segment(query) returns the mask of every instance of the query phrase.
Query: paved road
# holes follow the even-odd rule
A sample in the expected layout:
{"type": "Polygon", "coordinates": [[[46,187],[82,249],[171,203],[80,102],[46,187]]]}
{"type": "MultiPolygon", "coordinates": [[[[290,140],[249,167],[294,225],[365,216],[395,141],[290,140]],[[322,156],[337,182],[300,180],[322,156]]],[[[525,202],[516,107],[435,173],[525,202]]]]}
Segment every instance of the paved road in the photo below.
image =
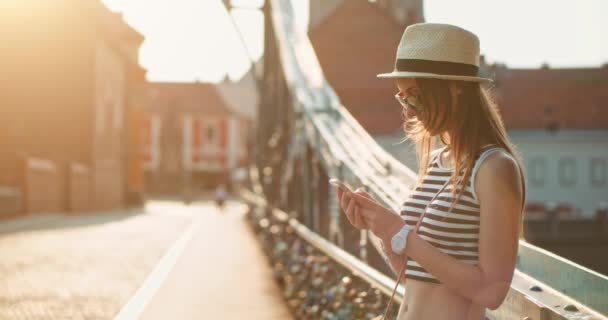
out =
{"type": "Polygon", "coordinates": [[[143,210],[129,210],[80,215],[41,214],[0,222],[0,319],[111,319],[132,296],[163,255],[171,246],[177,237],[192,223],[194,215],[177,202],[153,202],[143,210]]]}
{"type": "Polygon", "coordinates": [[[0,221],[0,319],[112,319],[129,306],[136,306],[139,310],[135,318],[150,319],[291,319],[278,290],[271,278],[270,268],[243,218],[245,207],[237,202],[228,202],[229,213],[220,214],[211,203],[200,202],[187,206],[171,201],[153,201],[142,210],[130,210],[81,215],[41,214],[16,219],[0,221]],[[158,271],[164,268],[166,275],[160,277],[158,271]],[[156,287],[150,285],[155,279],[159,282],[156,287]]]}
{"type": "Polygon", "coordinates": [[[149,320],[158,319],[209,319],[288,320],[292,318],[282,299],[280,291],[273,280],[270,267],[254,235],[246,224],[244,217],[246,206],[237,202],[228,202],[225,212],[220,212],[214,207],[207,207],[201,213],[199,226],[163,283],[141,314],[141,319],[149,320]]]}

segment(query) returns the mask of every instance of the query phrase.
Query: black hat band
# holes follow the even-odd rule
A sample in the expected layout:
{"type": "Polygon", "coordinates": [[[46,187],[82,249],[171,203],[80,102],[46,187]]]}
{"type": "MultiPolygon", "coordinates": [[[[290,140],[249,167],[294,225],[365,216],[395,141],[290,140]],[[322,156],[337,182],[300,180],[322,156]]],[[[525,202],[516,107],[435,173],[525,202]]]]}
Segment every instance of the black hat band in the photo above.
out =
{"type": "Polygon", "coordinates": [[[471,76],[477,76],[479,69],[477,66],[469,64],[451,62],[416,59],[397,59],[395,67],[395,71],[408,72],[419,72],[446,75],[471,76]]]}

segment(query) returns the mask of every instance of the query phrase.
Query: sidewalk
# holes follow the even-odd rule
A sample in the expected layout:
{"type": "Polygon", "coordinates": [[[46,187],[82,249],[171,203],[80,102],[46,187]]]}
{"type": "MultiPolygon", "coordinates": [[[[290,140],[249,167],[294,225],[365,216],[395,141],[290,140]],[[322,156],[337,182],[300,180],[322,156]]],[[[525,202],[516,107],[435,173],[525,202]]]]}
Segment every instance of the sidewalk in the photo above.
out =
{"type": "MultiPolygon", "coordinates": [[[[174,264],[151,299],[138,307],[143,309],[138,319],[217,319],[284,320],[293,319],[283,300],[279,289],[272,277],[271,269],[255,237],[244,220],[246,205],[230,200],[222,213],[214,206],[205,206],[205,211],[200,213],[198,225],[174,264]]],[[[153,282],[155,275],[151,273],[146,282],[153,282]]]]}

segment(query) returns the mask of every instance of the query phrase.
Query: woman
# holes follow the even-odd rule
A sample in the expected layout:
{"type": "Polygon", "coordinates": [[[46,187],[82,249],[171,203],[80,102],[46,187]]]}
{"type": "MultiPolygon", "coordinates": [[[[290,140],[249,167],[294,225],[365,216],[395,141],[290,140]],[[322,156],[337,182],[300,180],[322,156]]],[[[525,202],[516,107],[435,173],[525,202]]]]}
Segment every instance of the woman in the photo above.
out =
{"type": "Polygon", "coordinates": [[[395,98],[403,105],[404,127],[407,137],[415,141],[420,167],[419,178],[414,190],[403,203],[400,214],[396,214],[373,199],[371,195],[362,191],[351,192],[338,189],[338,199],[351,224],[360,229],[370,229],[381,241],[383,249],[393,269],[398,272],[405,258],[410,256],[404,276],[406,292],[405,299],[399,311],[398,319],[476,319],[484,319],[486,308],[495,309],[500,306],[509,290],[514,270],[522,221],[522,212],[525,201],[525,182],[520,157],[509,140],[495,105],[482,85],[490,80],[478,76],[479,58],[479,40],[474,34],[461,28],[445,24],[421,23],[407,27],[398,46],[395,71],[378,77],[394,78],[399,91],[395,98]],[[411,232],[424,210],[426,214],[417,233],[411,232]],[[438,139],[445,147],[430,151],[438,139]]]}

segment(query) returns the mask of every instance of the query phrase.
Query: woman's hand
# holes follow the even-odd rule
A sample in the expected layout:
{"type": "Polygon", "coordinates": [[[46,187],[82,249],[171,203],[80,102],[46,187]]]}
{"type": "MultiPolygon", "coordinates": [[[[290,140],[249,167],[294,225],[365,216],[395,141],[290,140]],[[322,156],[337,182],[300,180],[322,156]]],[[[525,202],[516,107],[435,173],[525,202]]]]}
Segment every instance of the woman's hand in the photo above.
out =
{"type": "Polygon", "coordinates": [[[358,193],[354,193],[352,200],[356,201],[356,206],[360,208],[358,212],[363,220],[367,222],[370,230],[385,243],[390,243],[391,238],[395,234],[405,225],[405,221],[391,210],[383,206],[378,202],[372,198],[370,198],[358,193]]]}
{"type": "Polygon", "coordinates": [[[403,219],[389,209],[384,207],[379,203],[367,192],[360,190],[354,192],[350,192],[338,190],[338,198],[342,207],[346,213],[347,217],[353,226],[362,229],[369,229],[385,243],[389,243],[392,236],[406,223],[403,219]]]}
{"type": "Polygon", "coordinates": [[[372,196],[358,188],[355,192],[351,192],[338,187],[337,188],[337,195],[338,201],[348,220],[355,228],[360,229],[369,229],[367,222],[362,219],[359,211],[359,207],[356,206],[356,202],[352,198],[354,193],[364,194],[371,197],[372,196]]]}

